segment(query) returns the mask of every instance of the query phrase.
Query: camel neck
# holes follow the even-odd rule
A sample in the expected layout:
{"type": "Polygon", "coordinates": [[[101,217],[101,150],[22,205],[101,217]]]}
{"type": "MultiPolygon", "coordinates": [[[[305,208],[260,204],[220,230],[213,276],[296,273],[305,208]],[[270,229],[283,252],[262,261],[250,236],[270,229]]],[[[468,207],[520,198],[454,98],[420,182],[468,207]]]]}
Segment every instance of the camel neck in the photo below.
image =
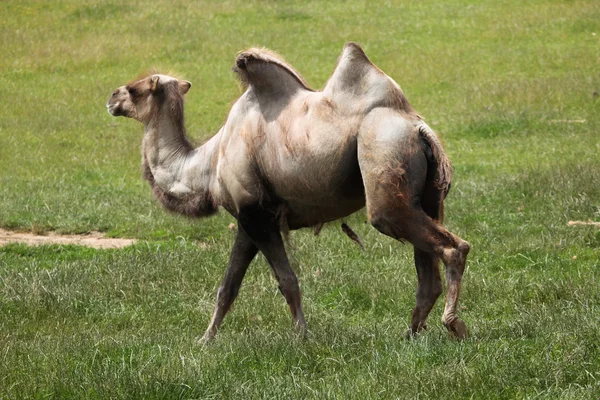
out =
{"type": "Polygon", "coordinates": [[[146,124],[142,150],[143,161],[146,178],[154,188],[178,198],[202,194],[210,194],[213,159],[215,155],[214,139],[199,148],[194,149],[186,137],[183,121],[172,118],[166,111],[161,118],[157,118],[146,124]]]}
{"type": "Polygon", "coordinates": [[[151,167],[165,166],[185,159],[193,149],[186,136],[182,121],[174,121],[169,115],[161,118],[155,118],[145,125],[145,132],[143,144],[143,152],[151,167]]]}

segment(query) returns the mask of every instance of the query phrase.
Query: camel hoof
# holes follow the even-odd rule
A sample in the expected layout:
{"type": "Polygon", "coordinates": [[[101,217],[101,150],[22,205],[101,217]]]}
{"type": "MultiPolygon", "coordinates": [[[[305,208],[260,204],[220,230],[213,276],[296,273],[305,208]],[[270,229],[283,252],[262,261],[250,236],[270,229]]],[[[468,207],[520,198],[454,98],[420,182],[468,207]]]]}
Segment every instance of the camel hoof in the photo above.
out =
{"type": "Polygon", "coordinates": [[[308,330],[306,325],[296,325],[295,329],[296,335],[299,340],[306,340],[308,337],[308,330]]]}
{"type": "Polygon", "coordinates": [[[456,338],[460,340],[462,340],[468,338],[469,334],[468,329],[466,325],[462,320],[458,319],[452,324],[452,325],[448,326],[448,329],[451,334],[456,338]]]}
{"type": "Polygon", "coordinates": [[[405,338],[408,340],[414,339],[422,332],[428,329],[427,325],[425,324],[418,326],[420,327],[416,329],[410,328],[408,329],[405,334],[405,338]]]}
{"type": "Polygon", "coordinates": [[[198,340],[199,344],[204,345],[206,345],[215,340],[215,334],[207,332],[206,332],[201,339],[198,340]]]}

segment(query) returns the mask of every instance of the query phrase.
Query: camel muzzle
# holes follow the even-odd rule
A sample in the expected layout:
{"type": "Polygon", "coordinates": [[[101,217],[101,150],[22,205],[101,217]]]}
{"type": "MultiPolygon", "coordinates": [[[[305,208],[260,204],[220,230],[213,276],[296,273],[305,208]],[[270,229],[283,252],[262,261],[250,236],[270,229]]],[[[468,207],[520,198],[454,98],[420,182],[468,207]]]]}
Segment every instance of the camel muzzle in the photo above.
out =
{"type": "Polygon", "coordinates": [[[112,104],[109,102],[106,104],[107,112],[113,116],[120,116],[124,115],[122,109],[118,103],[116,104],[112,104]]]}

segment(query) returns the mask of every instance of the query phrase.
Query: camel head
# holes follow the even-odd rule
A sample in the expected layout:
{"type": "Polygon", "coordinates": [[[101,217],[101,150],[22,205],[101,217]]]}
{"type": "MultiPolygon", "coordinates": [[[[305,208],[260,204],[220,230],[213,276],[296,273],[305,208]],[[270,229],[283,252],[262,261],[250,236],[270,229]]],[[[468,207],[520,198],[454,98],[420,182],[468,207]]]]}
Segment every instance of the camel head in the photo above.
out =
{"type": "Polygon", "coordinates": [[[188,92],[191,86],[190,82],[165,75],[159,74],[152,74],[134,81],[118,88],[113,92],[106,105],[108,112],[114,116],[123,116],[135,119],[143,123],[148,123],[152,118],[158,114],[163,105],[167,104],[171,100],[179,100],[180,104],[184,94],[188,92]]]}

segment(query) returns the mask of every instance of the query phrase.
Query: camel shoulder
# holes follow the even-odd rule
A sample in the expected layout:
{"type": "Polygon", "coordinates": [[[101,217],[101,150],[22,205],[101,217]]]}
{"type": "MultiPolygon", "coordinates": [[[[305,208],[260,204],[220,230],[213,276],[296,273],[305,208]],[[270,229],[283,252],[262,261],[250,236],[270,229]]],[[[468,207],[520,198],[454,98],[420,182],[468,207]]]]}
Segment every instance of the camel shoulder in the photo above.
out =
{"type": "Polygon", "coordinates": [[[284,82],[293,85],[295,84],[304,89],[313,91],[300,74],[278,54],[270,50],[263,48],[251,48],[241,52],[237,55],[233,69],[243,84],[262,89],[274,89],[284,82]]]}

